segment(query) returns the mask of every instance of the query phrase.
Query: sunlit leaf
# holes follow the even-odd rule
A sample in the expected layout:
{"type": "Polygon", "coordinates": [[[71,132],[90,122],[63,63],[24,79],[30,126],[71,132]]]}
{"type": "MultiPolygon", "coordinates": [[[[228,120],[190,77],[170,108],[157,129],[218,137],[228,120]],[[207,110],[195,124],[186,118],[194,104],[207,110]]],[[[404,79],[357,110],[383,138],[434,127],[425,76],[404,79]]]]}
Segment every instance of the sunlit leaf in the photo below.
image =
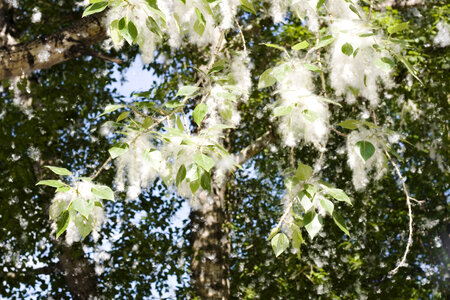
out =
{"type": "Polygon", "coordinates": [[[273,250],[277,258],[280,254],[281,254],[288,248],[289,244],[289,240],[287,236],[283,233],[278,233],[272,238],[271,243],[273,250]]]}
{"type": "Polygon", "coordinates": [[[343,190],[335,188],[331,188],[326,190],[326,193],[331,196],[336,200],[345,202],[351,205],[352,205],[350,198],[348,196],[343,190]]]}
{"type": "Polygon", "coordinates": [[[356,146],[359,150],[361,157],[366,161],[370,159],[374,154],[376,149],[372,143],[368,141],[358,141],[356,144],[356,146]]]}
{"type": "Polygon", "coordinates": [[[336,224],[343,232],[349,236],[350,236],[350,234],[347,228],[346,223],[344,219],[340,214],[335,211],[334,210],[333,217],[333,218],[336,224]]]}
{"type": "Polygon", "coordinates": [[[57,226],[56,238],[60,238],[59,237],[67,228],[69,224],[70,220],[70,215],[69,211],[65,210],[58,218],[56,223],[57,225],[57,226]]]}
{"type": "Polygon", "coordinates": [[[72,174],[68,169],[64,168],[49,166],[44,166],[49,169],[53,172],[53,173],[64,176],[71,176],[72,174]]]}
{"type": "Polygon", "coordinates": [[[92,190],[91,190],[94,195],[102,199],[111,200],[109,201],[114,201],[114,193],[111,188],[110,188],[107,186],[96,185],[92,187],[92,190]]]}

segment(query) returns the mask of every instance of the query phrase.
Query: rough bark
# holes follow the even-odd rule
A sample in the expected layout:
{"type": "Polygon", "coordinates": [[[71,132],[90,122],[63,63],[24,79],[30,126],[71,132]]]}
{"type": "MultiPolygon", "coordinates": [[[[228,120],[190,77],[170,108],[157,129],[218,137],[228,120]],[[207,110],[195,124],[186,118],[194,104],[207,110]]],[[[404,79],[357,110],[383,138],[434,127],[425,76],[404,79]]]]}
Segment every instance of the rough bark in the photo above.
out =
{"type": "Polygon", "coordinates": [[[97,296],[97,279],[95,271],[91,263],[90,263],[85,255],[80,243],[76,243],[69,247],[67,246],[61,246],[61,253],[59,256],[59,265],[63,271],[63,275],[67,284],[68,289],[73,299],[77,300],[92,299],[97,296]]]}
{"type": "Polygon", "coordinates": [[[228,299],[230,286],[229,277],[229,267],[227,261],[227,235],[223,227],[225,220],[224,208],[225,202],[225,189],[215,188],[210,196],[206,192],[200,193],[199,200],[202,208],[192,211],[190,216],[191,224],[191,234],[192,252],[191,268],[192,272],[191,277],[191,282],[196,294],[201,299],[228,299]]]}
{"type": "MultiPolygon", "coordinates": [[[[192,248],[191,268],[192,272],[191,277],[191,282],[196,294],[201,299],[228,299],[230,294],[230,271],[228,259],[231,252],[231,245],[227,223],[230,221],[226,210],[228,202],[225,183],[224,186],[213,185],[212,193],[203,192],[199,195],[200,209],[192,211],[190,216],[191,226],[191,234],[190,236],[192,248]]],[[[270,130],[256,140],[250,145],[242,150],[237,159],[238,163],[242,164],[257,154],[262,150],[272,141],[274,136],[270,130]]]]}
{"type": "Polygon", "coordinates": [[[71,27],[60,32],[25,43],[14,45],[7,45],[0,48],[0,80],[22,75],[37,70],[50,68],[54,65],[80,56],[88,50],[90,46],[106,38],[106,31],[102,21],[104,13],[100,13],[88,17],[81,20],[71,27]]]}

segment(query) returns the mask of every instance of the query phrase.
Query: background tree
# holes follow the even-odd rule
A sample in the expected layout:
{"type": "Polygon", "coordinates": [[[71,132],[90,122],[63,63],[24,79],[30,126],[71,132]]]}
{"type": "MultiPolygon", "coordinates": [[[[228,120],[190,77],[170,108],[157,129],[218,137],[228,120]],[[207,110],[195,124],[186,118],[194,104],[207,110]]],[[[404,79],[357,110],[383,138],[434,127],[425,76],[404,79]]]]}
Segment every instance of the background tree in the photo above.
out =
{"type": "MultiPolygon", "coordinates": [[[[276,130],[271,127],[270,112],[262,110],[269,99],[270,91],[261,90],[253,92],[250,103],[240,103],[242,126],[227,132],[226,145],[230,153],[250,153],[240,161],[245,165],[222,190],[214,190],[218,200],[210,211],[192,210],[189,223],[182,229],[170,226],[171,218],[184,201],[159,181],[135,201],[106,203],[107,220],[97,240],[90,236],[82,242],[69,246],[49,236],[48,208],[53,196],[49,188],[34,187],[38,180],[51,177],[44,165],[64,166],[88,176],[109,156],[106,152],[111,142],[98,134],[103,118],[95,119],[108,103],[114,102],[116,92],[109,89],[113,64],[97,57],[120,57],[124,61],[117,69],[125,69],[137,54],[137,47],[105,50],[99,45],[90,45],[105,36],[101,29],[74,49],[70,43],[63,63],[30,74],[23,78],[3,81],[2,145],[1,158],[2,186],[0,251],[3,258],[0,274],[2,296],[75,298],[84,299],[91,295],[107,297],[147,297],[152,293],[151,284],[160,294],[168,291],[167,277],[174,274],[180,283],[177,292],[180,298],[204,294],[206,285],[211,283],[220,297],[241,298],[298,298],[337,297],[346,298],[377,297],[445,298],[449,290],[447,281],[449,248],[447,147],[448,143],[448,85],[445,74],[448,70],[448,48],[436,42],[437,24],[448,17],[448,8],[442,0],[413,5],[398,3],[398,10],[389,10],[388,17],[372,12],[374,20],[386,27],[407,20],[411,27],[397,37],[408,42],[406,56],[419,72],[424,85],[412,79],[407,70],[400,65],[395,74],[397,85],[382,95],[382,104],[376,111],[377,121],[395,131],[404,132],[412,146],[404,144],[397,149],[401,171],[414,198],[426,201],[414,204],[414,241],[405,266],[394,277],[387,276],[403,253],[407,238],[408,214],[396,172],[387,173],[379,182],[371,184],[362,192],[353,191],[354,207],[338,206],[347,220],[352,239],[345,238],[329,217],[325,219],[325,231],[302,247],[301,259],[287,252],[276,259],[266,238],[283,213],[280,200],[285,188],[281,171],[290,167],[292,159],[313,165],[318,153],[310,146],[284,151],[276,130]],[[204,269],[217,275],[202,281],[200,274],[204,269]],[[202,240],[202,230],[214,232],[213,236],[202,240]],[[215,253],[215,259],[209,262],[205,250],[215,253]],[[135,216],[143,212],[146,218],[136,220],[135,216]],[[214,216],[211,224],[205,222],[210,215],[214,216]],[[254,114],[261,109],[262,117],[254,114]]],[[[26,47],[15,47],[10,44],[32,41],[45,46],[52,40],[38,37],[61,31],[81,18],[81,9],[69,1],[57,5],[51,1],[33,2],[24,1],[18,5],[13,2],[0,2],[3,49],[0,56],[6,62],[12,49],[26,52],[26,47]],[[36,16],[36,7],[42,13],[40,22],[30,23],[36,16]]],[[[261,74],[280,59],[280,51],[259,44],[270,43],[289,47],[302,40],[315,40],[310,32],[293,16],[288,17],[286,26],[274,27],[271,18],[242,12],[239,20],[246,43],[253,46],[250,51],[254,74],[261,74]]],[[[152,83],[149,98],[161,103],[171,100],[180,82],[188,82],[199,73],[191,67],[206,65],[211,53],[193,46],[185,46],[173,52],[167,44],[159,49],[156,60],[148,66],[161,81],[152,83]]],[[[335,185],[350,193],[353,188],[349,181],[352,176],[341,149],[345,139],[338,133],[330,135],[327,153],[337,153],[322,169],[322,178],[332,178],[335,185]]],[[[354,107],[333,110],[332,119],[339,120],[360,114],[354,107]]],[[[226,37],[231,49],[242,50],[240,32],[230,32],[226,37]]],[[[97,180],[109,185],[115,173],[108,169],[97,180]]],[[[84,27],[75,24],[74,30],[84,27]]]]}

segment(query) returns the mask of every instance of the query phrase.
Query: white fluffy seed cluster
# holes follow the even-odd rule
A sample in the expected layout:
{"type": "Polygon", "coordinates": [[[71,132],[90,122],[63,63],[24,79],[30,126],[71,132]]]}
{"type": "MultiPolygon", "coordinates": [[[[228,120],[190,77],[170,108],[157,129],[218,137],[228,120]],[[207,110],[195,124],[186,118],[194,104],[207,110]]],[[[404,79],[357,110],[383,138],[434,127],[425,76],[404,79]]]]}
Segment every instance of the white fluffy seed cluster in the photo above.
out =
{"type": "Polygon", "coordinates": [[[446,47],[450,45],[450,24],[444,21],[440,21],[436,26],[436,27],[438,31],[436,35],[433,40],[434,44],[440,47],[446,47]]]}
{"type": "Polygon", "coordinates": [[[318,0],[279,0],[277,1],[267,1],[271,6],[269,13],[272,17],[275,23],[283,23],[285,17],[289,10],[295,13],[297,16],[306,21],[306,24],[311,32],[319,32],[319,27],[318,16],[316,10],[318,0]]]}
{"type": "MultiPolygon", "coordinates": [[[[240,102],[247,102],[252,87],[251,64],[247,55],[242,53],[235,56],[231,62],[229,72],[222,78],[229,78],[225,83],[216,83],[212,88],[209,97],[204,101],[208,108],[208,114],[204,121],[206,125],[205,128],[211,128],[219,124],[224,124],[236,126],[240,123],[241,118],[237,107],[240,102]]],[[[220,135],[222,131],[217,132],[220,135]]]]}
{"type": "MultiPolygon", "coordinates": [[[[56,221],[59,215],[68,208],[71,202],[78,198],[89,200],[102,203],[102,200],[95,196],[92,192],[93,183],[83,181],[78,183],[77,187],[67,192],[58,192],[56,193],[49,210],[50,218],[56,221]]],[[[91,214],[93,227],[92,234],[95,241],[98,239],[100,229],[105,219],[104,211],[102,207],[94,206],[91,214]]],[[[77,242],[81,240],[81,235],[75,224],[74,218],[76,217],[71,215],[70,221],[66,230],[65,237],[66,243],[70,245],[74,242],[77,242]]],[[[56,222],[52,223],[52,232],[55,233],[57,229],[56,222]]]]}
{"type": "MultiPolygon", "coordinates": [[[[125,2],[121,1],[113,3],[113,7],[109,10],[105,19],[105,23],[108,27],[111,22],[125,16],[135,24],[138,31],[138,36],[136,40],[140,46],[143,62],[147,63],[153,61],[155,51],[158,44],[162,42],[162,38],[148,27],[148,16],[152,17],[162,32],[167,35],[169,45],[174,49],[180,48],[183,39],[187,37],[189,42],[199,47],[211,46],[215,47],[221,30],[231,29],[235,27],[235,18],[239,8],[242,4],[240,0],[221,0],[205,5],[205,1],[199,0],[186,1],[186,5],[178,0],[159,0],[155,3],[164,15],[164,22],[157,11],[150,9],[146,0],[129,0],[125,2]],[[198,34],[194,28],[198,19],[196,10],[200,11],[205,21],[205,26],[203,34],[198,34]]],[[[309,29],[313,32],[318,32],[319,28],[318,16],[316,10],[317,0],[289,0],[269,1],[265,0],[271,5],[270,13],[275,23],[282,23],[289,9],[304,20],[309,29]]]]}
{"type": "Polygon", "coordinates": [[[352,181],[356,190],[361,190],[365,188],[369,182],[368,172],[373,171],[375,175],[370,177],[379,180],[386,173],[386,158],[383,152],[383,142],[369,130],[361,127],[357,130],[352,131],[352,133],[348,135],[347,140],[348,166],[349,165],[353,172],[352,181]],[[366,161],[362,158],[359,148],[355,145],[360,141],[369,141],[375,148],[375,154],[366,161]]]}
{"type": "Polygon", "coordinates": [[[329,114],[327,106],[322,101],[320,97],[314,94],[314,86],[311,72],[305,68],[302,61],[295,60],[290,63],[292,71],[278,86],[278,91],[281,98],[279,106],[288,106],[292,108],[291,113],[282,117],[278,129],[285,145],[290,147],[294,147],[300,144],[301,140],[311,143],[319,149],[323,149],[326,143],[328,132],[329,114]]]}
{"type": "Polygon", "coordinates": [[[344,96],[348,104],[354,104],[356,100],[355,94],[363,97],[369,100],[371,106],[376,107],[379,101],[379,94],[377,81],[381,80],[387,88],[393,84],[388,70],[384,70],[376,66],[375,62],[384,58],[390,58],[386,50],[377,51],[373,46],[375,43],[381,45],[381,36],[363,36],[371,33],[371,29],[349,8],[349,4],[342,0],[335,1],[330,1],[329,10],[335,19],[330,26],[332,34],[335,39],[331,53],[330,64],[330,80],[331,86],[335,91],[336,96],[344,96]],[[342,47],[347,43],[351,45],[353,49],[353,54],[349,55],[343,53],[342,47]]]}
{"type": "Polygon", "coordinates": [[[150,135],[141,135],[136,138],[136,133],[131,133],[123,139],[122,142],[128,144],[129,148],[127,152],[115,159],[117,170],[115,184],[118,191],[125,191],[125,184],[127,187],[127,199],[136,199],[141,193],[143,188],[151,186],[158,174],[167,175],[167,167],[160,151],[156,150],[150,139],[150,135]]]}
{"type": "Polygon", "coordinates": [[[125,16],[135,24],[138,32],[138,36],[136,40],[140,47],[143,62],[148,63],[154,60],[154,53],[158,44],[162,41],[161,37],[156,33],[150,30],[148,23],[148,17],[152,17],[162,32],[167,35],[169,45],[175,49],[180,47],[183,39],[187,37],[190,43],[203,47],[210,45],[214,48],[220,34],[220,29],[227,29],[233,27],[233,20],[241,1],[234,0],[222,1],[210,4],[212,10],[216,13],[222,16],[222,20],[218,27],[215,21],[204,1],[198,0],[188,1],[184,4],[178,0],[159,0],[155,3],[164,15],[164,22],[159,13],[154,9],[149,8],[147,1],[143,0],[129,0],[130,6],[123,2],[109,10],[105,19],[105,23],[108,27],[111,22],[119,19],[125,16]],[[198,19],[196,10],[199,10],[205,19],[205,26],[203,34],[196,33],[194,26],[198,19]]]}

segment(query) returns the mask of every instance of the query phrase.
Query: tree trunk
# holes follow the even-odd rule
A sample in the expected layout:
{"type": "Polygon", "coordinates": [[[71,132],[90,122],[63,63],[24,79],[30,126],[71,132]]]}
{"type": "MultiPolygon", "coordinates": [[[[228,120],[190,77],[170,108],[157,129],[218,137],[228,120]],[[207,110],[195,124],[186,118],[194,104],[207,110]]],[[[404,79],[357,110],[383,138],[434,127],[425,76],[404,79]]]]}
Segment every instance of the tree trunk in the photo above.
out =
{"type": "MultiPolygon", "coordinates": [[[[10,44],[0,48],[0,80],[7,79],[16,76],[20,76],[36,70],[45,69],[49,68],[54,65],[82,55],[89,52],[89,47],[94,44],[106,38],[106,31],[102,21],[105,12],[84,18],[69,28],[60,32],[25,43],[13,45],[10,44]]],[[[0,27],[4,22],[4,17],[0,15],[0,27]]]]}
{"type": "Polygon", "coordinates": [[[229,236],[225,226],[225,186],[220,188],[214,185],[211,195],[203,191],[199,196],[199,200],[202,207],[198,210],[193,210],[190,215],[191,227],[191,233],[190,235],[192,248],[191,269],[191,283],[197,296],[201,299],[228,299],[230,290],[229,267],[227,260],[230,250],[229,236]]]}
{"type": "Polygon", "coordinates": [[[97,279],[95,271],[92,265],[86,257],[80,243],[75,243],[70,246],[63,245],[61,248],[61,253],[59,256],[59,266],[63,271],[63,275],[67,284],[68,289],[73,299],[77,300],[94,299],[97,295],[97,279]]]}
{"type": "MultiPolygon", "coordinates": [[[[191,229],[190,238],[192,250],[191,265],[191,284],[197,296],[201,299],[228,299],[230,294],[230,268],[228,259],[231,252],[231,243],[227,224],[231,221],[228,213],[227,215],[227,183],[220,187],[214,184],[212,190],[211,195],[203,191],[199,196],[201,208],[197,210],[193,210],[190,215],[190,223],[191,229]]],[[[274,135],[271,129],[251,143],[250,145],[241,150],[237,157],[237,163],[241,165],[256,155],[268,145],[274,139],[274,135]]]]}

